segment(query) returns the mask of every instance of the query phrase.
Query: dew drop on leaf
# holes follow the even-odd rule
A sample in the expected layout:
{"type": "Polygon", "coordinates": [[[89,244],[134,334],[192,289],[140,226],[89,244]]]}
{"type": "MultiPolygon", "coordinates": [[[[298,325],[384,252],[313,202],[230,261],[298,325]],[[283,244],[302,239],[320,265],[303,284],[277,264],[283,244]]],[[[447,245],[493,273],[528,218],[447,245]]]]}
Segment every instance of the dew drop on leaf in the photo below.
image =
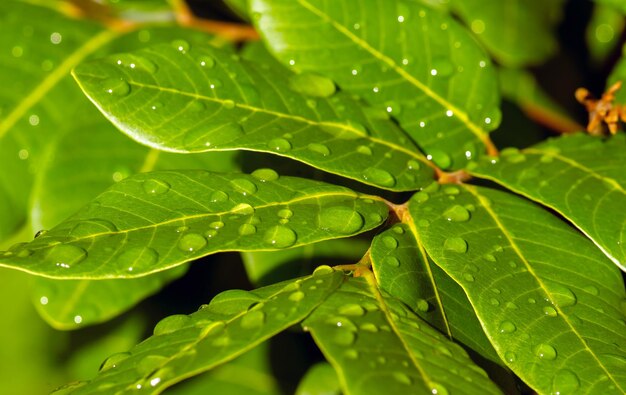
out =
{"type": "Polygon", "coordinates": [[[246,329],[250,329],[259,327],[263,325],[265,321],[265,313],[259,310],[255,310],[247,313],[241,318],[240,324],[242,328],[246,329]]]}
{"type": "Polygon", "coordinates": [[[264,236],[264,242],[268,245],[272,247],[279,248],[286,248],[292,246],[297,241],[297,235],[291,228],[281,225],[271,227],[267,230],[264,236]]]}
{"type": "Polygon", "coordinates": [[[452,163],[451,157],[446,153],[440,150],[433,149],[428,152],[427,156],[426,156],[428,160],[432,161],[435,165],[442,169],[446,169],[450,167],[452,163]]]}
{"type": "Polygon", "coordinates": [[[151,195],[160,195],[165,193],[169,191],[171,187],[167,182],[161,180],[155,179],[147,179],[142,184],[144,192],[151,195]]]}
{"type": "Polygon", "coordinates": [[[428,193],[424,191],[420,191],[413,195],[413,200],[417,202],[418,203],[422,203],[426,202],[429,198],[429,194],[428,193]]]}
{"type": "Polygon", "coordinates": [[[100,372],[106,371],[106,370],[117,367],[117,365],[127,358],[131,355],[129,352],[119,352],[121,353],[116,353],[109,356],[109,357],[104,360],[99,369],[100,372]]]}
{"type": "Polygon", "coordinates": [[[176,331],[180,329],[186,325],[191,321],[191,317],[185,314],[176,314],[164,318],[158,322],[153,331],[153,334],[156,336],[165,334],[170,333],[176,331]]]}
{"type": "Polygon", "coordinates": [[[191,47],[189,43],[187,41],[183,40],[174,40],[173,42],[172,40],[172,45],[175,49],[184,54],[189,51],[191,47]]]}
{"type": "Polygon", "coordinates": [[[321,265],[316,268],[313,273],[313,276],[316,277],[332,273],[335,270],[330,267],[331,266],[325,265],[321,265]]]}
{"type": "Polygon", "coordinates": [[[304,292],[300,291],[296,291],[292,293],[291,293],[288,298],[291,301],[298,302],[304,299],[305,295],[304,292]]]}
{"type": "Polygon", "coordinates": [[[252,235],[256,233],[256,226],[248,223],[241,225],[238,230],[238,234],[241,236],[245,236],[252,235]]]}
{"type": "Polygon", "coordinates": [[[201,67],[210,68],[214,67],[215,63],[215,61],[212,57],[207,55],[202,55],[204,56],[200,56],[198,60],[201,67]]]}
{"type": "Polygon", "coordinates": [[[219,190],[211,193],[210,198],[210,202],[215,203],[219,203],[226,202],[229,198],[228,194],[226,192],[220,191],[219,190]]]}
{"type": "Polygon", "coordinates": [[[114,96],[120,96],[118,97],[129,95],[131,88],[127,81],[123,79],[119,78],[109,78],[102,81],[102,89],[107,93],[114,96]]]}
{"type": "Polygon", "coordinates": [[[125,270],[132,272],[138,270],[142,271],[148,269],[158,261],[159,255],[157,251],[148,247],[131,247],[120,253],[115,259],[117,266],[125,270]]]}
{"type": "Polygon", "coordinates": [[[220,229],[225,226],[224,222],[220,221],[214,221],[209,224],[209,227],[216,230],[220,229]]]}
{"type": "Polygon", "coordinates": [[[544,343],[538,345],[534,348],[534,352],[536,356],[542,359],[547,360],[553,360],[557,357],[557,352],[555,348],[548,344],[544,343]]]}
{"type": "Polygon", "coordinates": [[[107,220],[99,219],[88,219],[79,222],[72,228],[69,234],[74,237],[78,238],[87,237],[96,234],[116,232],[118,230],[116,226],[111,222],[107,220]]]}
{"type": "Polygon", "coordinates": [[[178,248],[185,252],[193,252],[203,248],[207,245],[207,241],[202,235],[195,233],[188,233],[181,238],[178,243],[178,248]]]}
{"type": "Polygon", "coordinates": [[[507,334],[515,332],[517,328],[513,322],[507,320],[502,322],[499,327],[499,331],[500,333],[507,334]]]}
{"type": "Polygon", "coordinates": [[[153,372],[157,368],[165,363],[168,359],[167,357],[159,355],[148,355],[144,357],[137,363],[136,368],[140,375],[147,375],[153,372]]]}
{"type": "Polygon", "coordinates": [[[369,167],[371,168],[366,169],[363,174],[363,178],[367,181],[371,182],[371,183],[385,187],[393,187],[396,183],[396,179],[392,174],[385,170],[377,168],[369,167]]]}
{"type": "Polygon", "coordinates": [[[394,267],[399,267],[401,263],[400,262],[398,258],[391,256],[386,258],[385,257],[384,263],[389,266],[394,267]]]}
{"type": "Polygon", "coordinates": [[[332,80],[322,76],[312,73],[304,73],[300,74],[294,74],[289,77],[289,86],[293,91],[301,93],[305,95],[324,98],[332,96],[336,92],[336,87],[332,80]]]}
{"type": "Polygon", "coordinates": [[[53,263],[58,267],[66,269],[70,268],[74,264],[78,263],[84,260],[88,255],[86,250],[80,247],[69,244],[59,244],[52,247],[49,251],[46,257],[46,260],[53,263]]]}
{"type": "Polygon", "coordinates": [[[372,151],[370,147],[363,145],[361,145],[357,147],[357,152],[364,155],[370,156],[372,155],[372,151]]]}
{"type": "Polygon", "coordinates": [[[444,250],[446,250],[459,253],[464,253],[468,250],[468,246],[467,242],[463,239],[459,237],[450,237],[452,238],[447,238],[444,243],[444,250]]]}
{"type": "Polygon", "coordinates": [[[570,370],[566,369],[560,369],[555,373],[552,384],[552,394],[570,394],[575,392],[579,388],[580,384],[579,378],[575,373],[570,370]]]}
{"type": "Polygon", "coordinates": [[[340,346],[349,346],[353,344],[356,340],[356,334],[350,330],[345,329],[341,329],[337,330],[333,336],[333,342],[340,346]]]}
{"type": "Polygon", "coordinates": [[[319,216],[319,227],[325,230],[342,234],[351,234],[356,232],[363,228],[365,221],[361,214],[351,208],[340,206],[335,206],[325,209],[323,209],[319,216]]]}
{"type": "Polygon", "coordinates": [[[287,140],[283,138],[274,138],[276,139],[271,139],[267,144],[269,149],[279,152],[285,152],[290,151],[292,147],[291,143],[287,140]]]}
{"type": "Polygon", "coordinates": [[[347,349],[349,350],[345,350],[343,354],[346,359],[349,359],[354,360],[358,359],[359,355],[358,351],[353,349],[347,349]]]}
{"type": "Polygon", "coordinates": [[[312,143],[308,144],[307,149],[312,152],[316,153],[325,157],[326,156],[330,155],[331,151],[330,150],[326,145],[318,143],[312,143]]]}
{"type": "Polygon", "coordinates": [[[285,208],[278,211],[277,216],[283,219],[288,219],[292,217],[293,215],[293,211],[289,209],[285,208]]]}
{"type": "Polygon", "coordinates": [[[252,172],[251,175],[258,180],[262,182],[266,182],[275,181],[279,179],[279,175],[275,170],[268,168],[261,168],[252,172]]]}
{"type": "Polygon", "coordinates": [[[382,239],[382,241],[386,248],[391,249],[396,249],[398,246],[398,240],[391,236],[384,236],[382,239]]]}
{"type": "Polygon", "coordinates": [[[358,304],[346,304],[339,307],[338,312],[339,314],[349,316],[361,316],[365,314],[365,310],[364,307],[358,304]]]}
{"type": "Polygon", "coordinates": [[[438,383],[434,383],[432,381],[429,386],[430,386],[430,391],[432,395],[449,395],[449,393],[447,389],[442,385],[438,383]]]}
{"type": "Polygon", "coordinates": [[[551,306],[544,306],[542,310],[544,314],[545,315],[549,317],[557,317],[558,314],[556,310],[551,306]]]}
{"type": "Polygon", "coordinates": [[[257,186],[251,181],[247,179],[242,178],[238,178],[230,181],[230,183],[233,188],[244,196],[251,195],[257,192],[257,186]]]}
{"type": "Polygon", "coordinates": [[[410,385],[412,384],[412,380],[407,374],[400,372],[393,372],[392,374],[395,380],[401,383],[406,385],[410,385]]]}
{"type": "Polygon", "coordinates": [[[459,205],[454,205],[446,210],[443,214],[445,218],[449,221],[454,222],[464,222],[470,220],[470,214],[468,210],[464,207],[459,205]]]}
{"type": "Polygon", "coordinates": [[[453,73],[454,69],[454,65],[452,63],[449,58],[443,57],[435,57],[432,61],[431,65],[432,69],[436,70],[436,75],[440,77],[445,77],[449,76],[453,73]]]}
{"type": "Polygon", "coordinates": [[[428,312],[430,308],[429,304],[426,300],[422,299],[419,299],[417,302],[416,307],[417,311],[424,312],[428,312]]]}

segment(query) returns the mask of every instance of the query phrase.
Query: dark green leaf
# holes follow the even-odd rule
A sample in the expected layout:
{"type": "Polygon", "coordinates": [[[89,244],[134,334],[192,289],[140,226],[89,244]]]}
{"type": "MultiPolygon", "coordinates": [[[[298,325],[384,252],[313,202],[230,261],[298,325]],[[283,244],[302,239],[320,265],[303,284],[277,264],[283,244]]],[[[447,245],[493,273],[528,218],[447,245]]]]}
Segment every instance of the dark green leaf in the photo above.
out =
{"type": "Polygon", "coordinates": [[[521,151],[511,149],[502,151],[502,158],[486,158],[475,165],[470,166],[471,174],[498,182],[507,187],[557,211],[568,219],[584,233],[617,265],[626,271],[626,227],[626,212],[621,208],[626,207],[626,155],[626,136],[620,134],[605,141],[585,134],[577,134],[553,139],[521,151]]]}
{"type": "Polygon", "coordinates": [[[428,228],[416,226],[427,252],[442,269],[463,287],[495,349],[508,366],[527,384],[540,393],[623,393],[626,388],[625,351],[626,343],[624,314],[620,310],[620,304],[625,302],[624,284],[620,272],[591,242],[553,215],[531,203],[508,193],[468,185],[458,187],[460,193],[452,199],[444,192],[429,193],[428,199],[414,197],[410,203],[410,212],[415,221],[428,221],[428,228]]]}
{"type": "Polygon", "coordinates": [[[359,2],[348,0],[252,0],[250,4],[256,24],[269,47],[282,61],[297,70],[321,73],[335,80],[340,87],[357,95],[381,111],[390,113],[440,168],[463,167],[468,157],[493,148],[487,133],[500,123],[499,100],[496,77],[488,58],[465,29],[447,14],[416,3],[397,0],[366,0],[359,2]]]}
{"type": "Polygon", "coordinates": [[[454,393],[477,394],[496,394],[500,392],[479,367],[475,366],[461,347],[450,341],[415,315],[408,307],[390,296],[381,295],[362,278],[350,278],[303,322],[305,329],[310,331],[319,347],[336,370],[346,394],[399,394],[410,393],[423,394],[427,393],[440,394],[454,393]]]}
{"type": "MultiPolygon", "coordinates": [[[[170,44],[81,64],[73,72],[84,91],[110,120],[131,137],[147,145],[174,152],[198,152],[241,149],[267,152],[296,159],[324,170],[383,188],[400,191],[417,189],[433,177],[433,170],[404,133],[388,120],[368,117],[354,101],[341,93],[330,98],[305,96],[289,88],[281,73],[260,69],[239,57],[208,46],[192,45],[182,40],[170,44]]],[[[331,95],[334,90],[329,91],[327,85],[318,83],[320,77],[292,75],[292,83],[307,85],[306,91],[312,89],[310,83],[315,77],[322,96],[331,95]]]]}
{"type": "Polygon", "coordinates": [[[168,269],[199,257],[222,251],[251,251],[289,248],[329,239],[354,235],[376,227],[384,221],[388,213],[387,205],[380,199],[358,194],[346,188],[304,179],[284,177],[269,169],[260,169],[249,175],[234,173],[213,173],[205,171],[168,171],[138,174],[116,184],[75,215],[28,244],[18,244],[2,255],[1,265],[47,277],[70,279],[104,279],[137,277],[168,269]]]}
{"type": "Polygon", "coordinates": [[[325,362],[321,362],[312,366],[307,372],[297,388],[296,395],[337,395],[341,394],[341,388],[339,380],[333,367],[329,364],[325,362]]]}
{"type": "Polygon", "coordinates": [[[262,342],[302,320],[338,287],[344,276],[340,272],[322,273],[288,283],[259,289],[252,292],[233,290],[220,294],[208,305],[191,315],[176,315],[165,318],[155,328],[153,336],[131,349],[129,353],[114,355],[105,361],[99,375],[72,393],[79,394],[115,394],[133,390],[137,393],[158,393],[181,380],[211,369],[231,360],[256,346],[262,342]]]}
{"type": "Polygon", "coordinates": [[[594,8],[593,13],[586,30],[586,39],[590,55],[596,64],[601,64],[607,61],[620,43],[620,39],[625,27],[624,14],[612,7],[598,4],[594,8]]]}
{"type": "MultiPolygon", "coordinates": [[[[372,243],[370,253],[373,269],[380,287],[409,306],[421,318],[449,337],[463,343],[485,357],[497,363],[502,363],[483,331],[474,311],[462,288],[428,258],[423,248],[416,240],[415,235],[419,234],[415,229],[414,220],[409,216],[403,219],[407,224],[398,224],[376,236],[372,243]]],[[[454,193],[453,186],[449,186],[448,192],[454,193]]]]}

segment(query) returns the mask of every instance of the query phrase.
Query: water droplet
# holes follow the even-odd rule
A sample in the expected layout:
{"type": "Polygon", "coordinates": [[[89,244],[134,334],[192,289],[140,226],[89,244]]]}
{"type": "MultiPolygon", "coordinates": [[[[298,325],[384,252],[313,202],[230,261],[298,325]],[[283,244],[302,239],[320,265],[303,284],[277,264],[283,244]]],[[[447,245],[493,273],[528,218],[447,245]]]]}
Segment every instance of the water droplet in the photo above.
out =
{"type": "Polygon", "coordinates": [[[124,96],[130,93],[131,88],[127,81],[123,79],[119,78],[109,78],[102,81],[102,87],[105,92],[115,96],[124,96]]]}
{"type": "Polygon", "coordinates": [[[185,252],[193,252],[203,248],[207,245],[207,241],[202,235],[195,233],[188,233],[181,238],[178,243],[178,248],[185,252]]]}
{"type": "Polygon", "coordinates": [[[65,269],[70,268],[74,264],[78,263],[84,260],[88,255],[86,250],[80,247],[69,244],[59,244],[52,247],[49,251],[46,257],[46,260],[55,264],[55,266],[65,269]]]}
{"type": "Polygon", "coordinates": [[[374,333],[378,332],[378,329],[375,324],[371,323],[362,323],[359,328],[363,331],[374,333]]]}
{"type": "Polygon", "coordinates": [[[188,133],[184,137],[183,145],[187,148],[193,150],[210,148],[215,149],[231,143],[244,135],[243,129],[241,125],[235,122],[225,122],[227,123],[213,124],[210,131],[203,129],[193,129],[188,133]]]}
{"type": "Polygon", "coordinates": [[[370,147],[363,145],[361,145],[357,147],[357,152],[364,155],[370,156],[372,155],[372,151],[370,147]]]}
{"type": "Polygon", "coordinates": [[[335,206],[323,209],[319,216],[319,227],[325,230],[345,235],[348,234],[352,234],[362,229],[365,223],[364,219],[361,214],[351,208],[342,206],[335,206]]]}
{"type": "Polygon", "coordinates": [[[386,258],[385,257],[384,263],[389,266],[394,267],[399,267],[401,263],[400,262],[398,258],[391,256],[386,258]]]}
{"type": "Polygon", "coordinates": [[[172,45],[175,49],[184,54],[190,50],[190,45],[187,41],[183,40],[174,40],[173,42],[172,40],[172,45]]]}
{"type": "Polygon", "coordinates": [[[240,322],[240,326],[245,329],[251,329],[259,327],[263,325],[265,321],[265,313],[260,310],[253,310],[243,315],[240,322]]]}
{"type": "Polygon", "coordinates": [[[502,333],[507,334],[515,332],[517,328],[516,327],[514,323],[510,321],[504,321],[500,324],[499,328],[499,332],[502,333]]]}
{"type": "Polygon", "coordinates": [[[456,222],[464,222],[470,220],[470,214],[468,210],[464,207],[459,205],[455,205],[447,209],[443,214],[445,218],[449,221],[456,222]]]}
{"type": "Polygon", "coordinates": [[[131,354],[128,352],[119,352],[121,353],[116,353],[111,355],[107,358],[104,360],[99,369],[100,372],[106,371],[106,370],[117,367],[121,362],[128,358],[131,354]]]}
{"type": "Polygon", "coordinates": [[[215,63],[215,61],[212,57],[207,55],[200,56],[198,60],[201,67],[210,68],[214,67],[215,63]]]}
{"type": "Polygon", "coordinates": [[[326,145],[317,143],[309,143],[307,147],[309,151],[319,154],[323,156],[327,156],[331,153],[329,148],[326,145]]]}
{"type": "Polygon", "coordinates": [[[451,157],[446,153],[440,150],[433,149],[428,151],[426,158],[431,161],[437,166],[442,169],[446,169],[450,167],[452,163],[451,157]]]}
{"type": "Polygon", "coordinates": [[[388,236],[384,236],[382,239],[382,241],[386,248],[391,249],[396,249],[398,246],[398,241],[394,237],[388,236]]]}
{"type": "Polygon", "coordinates": [[[241,225],[238,230],[238,234],[241,236],[246,236],[255,234],[257,230],[255,225],[254,225],[247,223],[241,225]]]}
{"type": "Polygon", "coordinates": [[[225,99],[227,100],[223,100],[222,104],[223,108],[227,109],[228,110],[234,109],[236,105],[234,101],[229,99],[225,99]]]}
{"type": "Polygon", "coordinates": [[[131,247],[119,254],[116,258],[116,264],[121,268],[130,271],[143,270],[148,269],[158,261],[159,255],[154,249],[146,247],[131,247]]]}
{"type": "Polygon", "coordinates": [[[282,225],[277,225],[279,226],[274,226],[267,230],[264,236],[264,242],[269,245],[275,248],[286,248],[292,246],[297,241],[297,236],[295,232],[290,228],[282,225]]]}
{"type": "Polygon", "coordinates": [[[305,298],[305,294],[301,291],[296,291],[292,293],[291,293],[288,298],[291,301],[298,302],[305,298]]]}
{"type": "Polygon", "coordinates": [[[470,273],[464,273],[462,277],[463,277],[463,279],[469,282],[473,282],[475,279],[474,275],[473,275],[470,273]]]}
{"type": "Polygon", "coordinates": [[[242,178],[238,178],[230,181],[230,185],[237,191],[241,193],[242,195],[246,196],[251,195],[257,192],[257,186],[251,181],[247,179],[242,178]]]}
{"type": "Polygon", "coordinates": [[[460,253],[464,253],[466,252],[468,248],[468,244],[467,243],[464,239],[457,237],[452,237],[446,239],[443,246],[444,250],[452,251],[455,252],[460,253]]]}
{"type": "Polygon", "coordinates": [[[262,168],[256,170],[251,173],[252,176],[262,182],[268,182],[275,181],[279,179],[279,174],[275,171],[272,169],[266,168],[262,168]]]}
{"type": "Polygon", "coordinates": [[[191,317],[185,314],[179,314],[166,317],[159,321],[155,327],[153,333],[156,336],[165,334],[170,333],[176,331],[180,329],[191,322],[191,317]]]}
{"type": "Polygon", "coordinates": [[[396,180],[394,176],[390,173],[385,170],[377,168],[369,167],[371,168],[366,169],[363,174],[363,178],[367,181],[371,182],[371,183],[385,187],[392,187],[396,184],[396,180]]]}
{"type": "Polygon", "coordinates": [[[578,376],[573,372],[567,369],[559,369],[554,375],[552,386],[552,395],[561,395],[572,394],[580,387],[580,382],[578,376]]]}
{"type": "Polygon", "coordinates": [[[426,202],[429,198],[429,194],[428,193],[424,191],[421,191],[414,194],[412,199],[416,201],[418,203],[422,203],[426,202]]]}
{"type": "Polygon", "coordinates": [[[555,282],[549,282],[547,283],[550,295],[553,299],[554,304],[559,307],[566,307],[571,306],[576,304],[577,300],[576,296],[570,289],[563,285],[555,282]]]}
{"type": "Polygon", "coordinates": [[[443,188],[443,193],[447,195],[456,195],[460,194],[460,191],[458,187],[454,186],[445,186],[447,187],[443,188]]]}
{"type": "Polygon", "coordinates": [[[491,262],[496,262],[497,260],[497,258],[492,254],[488,253],[483,256],[483,257],[486,261],[491,262]]]}
{"type": "Polygon", "coordinates": [[[277,216],[284,219],[288,219],[292,217],[293,215],[293,211],[289,209],[285,208],[278,211],[277,216]]]}
{"type": "Polygon", "coordinates": [[[365,310],[361,305],[355,304],[345,304],[347,305],[340,306],[338,310],[338,313],[342,315],[351,316],[361,316],[365,314],[365,310]]]}
{"type": "Polygon", "coordinates": [[[290,151],[292,147],[291,143],[287,140],[283,138],[276,138],[269,141],[268,144],[269,149],[279,152],[285,152],[290,151]]]}
{"type": "Polygon", "coordinates": [[[334,269],[331,267],[327,265],[321,265],[316,268],[313,273],[313,276],[316,277],[332,273],[333,271],[334,273],[334,269]]]}
{"type": "Polygon", "coordinates": [[[338,330],[337,330],[333,336],[333,340],[337,345],[344,346],[349,346],[353,344],[356,340],[356,334],[352,331],[343,328],[338,330]]]}
{"type": "Polygon", "coordinates": [[[432,395],[449,395],[449,393],[446,387],[445,387],[441,384],[433,382],[432,381],[429,385],[430,389],[432,395]]]}
{"type": "Polygon", "coordinates": [[[594,296],[597,296],[599,292],[597,288],[595,286],[589,285],[591,286],[586,286],[582,289],[586,292],[594,296]]]}
{"type": "Polygon", "coordinates": [[[545,343],[543,343],[538,345],[534,348],[534,352],[536,356],[542,359],[547,360],[553,360],[557,357],[557,352],[555,348],[545,343]]]}
{"type": "Polygon", "coordinates": [[[394,372],[392,374],[395,380],[401,383],[406,385],[410,385],[412,384],[412,380],[407,374],[400,372],[394,372]]]}
{"type": "Polygon", "coordinates": [[[542,310],[545,315],[549,317],[557,317],[558,315],[557,311],[551,306],[544,306],[542,310]]]}
{"type": "Polygon", "coordinates": [[[336,87],[332,80],[322,76],[312,73],[303,73],[301,74],[292,74],[289,78],[289,87],[293,90],[308,96],[321,97],[330,97],[335,93],[336,87]]]}
{"type": "Polygon", "coordinates": [[[219,203],[226,202],[229,198],[228,194],[222,191],[215,191],[211,193],[210,198],[210,202],[215,203],[219,203]]]}
{"type": "Polygon", "coordinates": [[[161,180],[155,179],[148,179],[143,182],[143,188],[146,193],[153,195],[160,195],[165,193],[170,190],[170,185],[166,182],[161,180]]]}
{"type": "Polygon", "coordinates": [[[436,75],[442,77],[450,76],[454,72],[454,67],[449,58],[445,57],[437,57],[432,60],[431,68],[437,71],[436,75]]]}
{"type": "Polygon", "coordinates": [[[424,312],[428,312],[430,308],[430,306],[428,302],[426,300],[422,299],[418,299],[416,306],[416,309],[419,311],[424,312]]]}
{"type": "Polygon", "coordinates": [[[353,349],[349,349],[345,351],[344,352],[343,356],[347,359],[355,360],[358,359],[359,354],[358,351],[357,351],[353,349]]]}
{"type": "Polygon", "coordinates": [[[220,229],[225,226],[224,222],[220,221],[214,221],[209,224],[209,227],[216,230],[220,229]]]}

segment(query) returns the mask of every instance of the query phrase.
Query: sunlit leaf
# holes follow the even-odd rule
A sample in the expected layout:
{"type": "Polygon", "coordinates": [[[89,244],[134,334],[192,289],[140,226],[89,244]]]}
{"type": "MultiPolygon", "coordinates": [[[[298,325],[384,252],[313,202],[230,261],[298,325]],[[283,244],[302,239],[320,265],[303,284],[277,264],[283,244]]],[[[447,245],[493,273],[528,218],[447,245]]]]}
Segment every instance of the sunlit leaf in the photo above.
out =
{"type": "Polygon", "coordinates": [[[410,203],[410,215],[417,221],[429,221],[428,229],[416,227],[430,257],[451,277],[463,287],[495,349],[508,366],[528,385],[540,393],[623,393],[626,388],[625,351],[626,341],[624,315],[620,308],[626,297],[621,273],[591,242],[552,214],[527,201],[508,193],[468,185],[458,187],[460,193],[452,201],[445,192],[430,192],[428,199],[414,197],[410,203]]]}
{"type": "Polygon", "coordinates": [[[354,394],[382,394],[423,393],[444,394],[448,393],[485,394],[496,394],[500,392],[483,371],[472,362],[460,346],[447,340],[442,334],[430,327],[401,302],[389,296],[377,294],[363,278],[355,279],[350,278],[306,319],[302,325],[310,332],[326,357],[336,370],[345,393],[354,394]]]}
{"type": "Polygon", "coordinates": [[[626,156],[624,152],[626,148],[626,136],[620,134],[605,141],[585,134],[577,134],[553,139],[521,151],[511,149],[502,151],[502,159],[486,158],[470,168],[473,175],[495,181],[514,191],[522,194],[561,213],[590,238],[617,265],[626,271],[626,212],[621,208],[626,207],[626,156]]]}
{"type": "MultiPolygon", "coordinates": [[[[421,318],[447,336],[468,346],[487,358],[498,363],[502,363],[484,333],[473,309],[462,288],[428,258],[424,249],[416,240],[415,224],[410,217],[403,220],[408,224],[398,224],[376,236],[372,243],[370,255],[374,272],[381,288],[406,304],[421,318]]],[[[452,185],[448,191],[455,193],[452,185]]],[[[426,226],[425,222],[415,221],[426,226]]]]}
{"type": "Polygon", "coordinates": [[[255,347],[262,342],[302,320],[338,287],[344,276],[338,272],[317,275],[249,292],[237,290],[227,291],[214,298],[210,304],[190,315],[176,315],[165,318],[155,327],[154,335],[133,348],[127,353],[114,355],[105,361],[99,376],[76,390],[74,394],[114,394],[132,390],[137,393],[158,393],[181,380],[211,369],[232,359],[255,347]]]}
{"type": "Polygon", "coordinates": [[[329,364],[325,362],[321,362],[311,367],[304,376],[297,389],[296,395],[337,395],[341,394],[341,387],[336,373],[333,367],[329,364]]]}
{"type": "Polygon", "coordinates": [[[75,69],[74,74],[84,91],[105,115],[118,127],[137,141],[160,149],[178,152],[198,152],[240,149],[267,152],[295,159],[327,171],[386,189],[397,190],[414,190],[433,178],[433,171],[426,160],[403,132],[387,119],[369,118],[356,103],[343,94],[335,94],[335,85],[327,79],[316,87],[318,97],[306,96],[290,88],[290,84],[308,89],[323,77],[312,75],[293,75],[286,81],[282,73],[262,69],[229,53],[207,46],[193,45],[181,40],[165,45],[85,63],[75,69]]]}
{"type": "Polygon", "coordinates": [[[442,168],[461,167],[466,163],[467,151],[475,155],[492,148],[487,132],[499,125],[500,115],[496,76],[488,58],[468,32],[447,14],[417,3],[397,0],[366,0],[359,2],[348,0],[325,1],[321,0],[251,0],[250,4],[255,23],[269,47],[282,61],[297,70],[321,73],[335,80],[340,87],[357,95],[380,110],[390,113],[435,162],[442,168]]]}
{"type": "Polygon", "coordinates": [[[164,270],[212,253],[224,251],[247,251],[281,249],[303,245],[329,239],[354,235],[376,227],[384,221],[388,212],[386,204],[378,198],[358,194],[346,188],[304,179],[280,176],[271,169],[260,169],[249,175],[234,173],[214,173],[206,171],[167,171],[138,174],[116,184],[75,215],[28,244],[18,244],[2,255],[1,265],[47,277],[71,279],[96,279],[137,277],[164,270]]]}

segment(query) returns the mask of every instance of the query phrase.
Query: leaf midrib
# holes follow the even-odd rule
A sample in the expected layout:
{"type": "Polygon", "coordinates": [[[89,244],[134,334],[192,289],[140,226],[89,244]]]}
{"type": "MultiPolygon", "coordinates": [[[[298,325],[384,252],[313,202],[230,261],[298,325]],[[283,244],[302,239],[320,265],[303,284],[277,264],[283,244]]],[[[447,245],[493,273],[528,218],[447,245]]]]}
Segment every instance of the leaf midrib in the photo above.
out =
{"type": "MultiPolygon", "coordinates": [[[[515,252],[523,263],[529,274],[530,273],[545,294],[551,298],[552,294],[541,279],[535,272],[533,268],[517,245],[512,236],[507,230],[505,226],[500,221],[499,216],[495,213],[482,195],[473,187],[469,185],[464,185],[465,189],[476,198],[487,213],[492,219],[505,237],[511,247],[515,252]]],[[[597,355],[590,349],[582,336],[571,322],[568,317],[558,304],[554,304],[554,308],[556,309],[558,314],[565,322],[572,332],[583,346],[605,373],[617,387],[624,391],[619,383],[607,369],[602,361],[598,359],[597,355]]]]}

